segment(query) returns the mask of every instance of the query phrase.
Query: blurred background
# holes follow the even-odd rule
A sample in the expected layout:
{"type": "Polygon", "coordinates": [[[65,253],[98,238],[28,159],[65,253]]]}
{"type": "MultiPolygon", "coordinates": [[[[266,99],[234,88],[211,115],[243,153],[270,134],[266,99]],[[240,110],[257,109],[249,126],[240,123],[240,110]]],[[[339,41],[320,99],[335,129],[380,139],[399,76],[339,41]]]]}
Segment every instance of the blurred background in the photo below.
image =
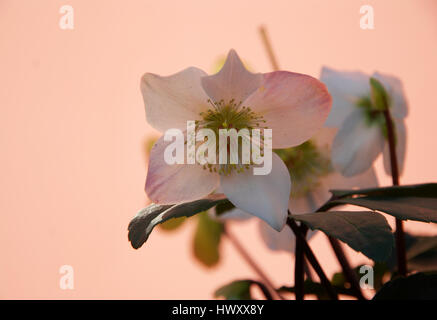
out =
{"type": "MultiPolygon", "coordinates": [[[[194,225],[189,221],[172,234],[156,229],[142,249],[134,250],[127,240],[127,226],[130,220],[148,201],[143,189],[146,175],[144,143],[158,134],[146,124],[139,84],[140,78],[145,71],[168,75],[190,66],[197,66],[210,73],[221,57],[233,47],[254,71],[267,72],[272,70],[258,31],[261,24],[266,26],[281,69],[318,76],[322,64],[337,69],[359,69],[370,74],[375,70],[396,75],[402,79],[410,107],[407,120],[408,144],[405,170],[400,182],[405,184],[437,181],[435,76],[437,72],[437,2],[433,0],[347,0],[221,1],[67,0],[0,0],[0,253],[0,298],[111,299],[210,299],[216,288],[232,280],[257,277],[226,240],[221,243],[221,260],[217,266],[208,269],[193,258],[191,243],[194,225]],[[375,30],[360,29],[360,7],[366,4],[374,6],[375,30]],[[61,290],[59,269],[63,264],[74,267],[74,290],[61,290]],[[74,30],[63,30],[59,27],[60,9],[65,4],[74,8],[74,30]]],[[[289,254],[270,252],[262,243],[254,220],[247,223],[231,225],[231,230],[278,286],[293,283],[293,259],[289,254]]],[[[340,269],[323,234],[318,234],[311,243],[329,275],[340,269]]],[[[412,233],[437,234],[435,226],[407,222],[406,229],[412,233]]],[[[386,176],[379,158],[376,164],[380,184],[390,185],[390,177],[386,176]]],[[[357,263],[367,261],[361,254],[348,250],[349,257],[357,263]]]]}

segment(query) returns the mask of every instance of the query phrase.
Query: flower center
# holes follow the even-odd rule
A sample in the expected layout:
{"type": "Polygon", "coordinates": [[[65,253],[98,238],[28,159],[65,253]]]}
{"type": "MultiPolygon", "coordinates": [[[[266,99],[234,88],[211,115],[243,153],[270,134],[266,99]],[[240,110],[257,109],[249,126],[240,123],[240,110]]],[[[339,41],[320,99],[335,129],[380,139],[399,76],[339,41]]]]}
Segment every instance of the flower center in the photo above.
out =
{"type": "MultiPolygon", "coordinates": [[[[217,155],[219,152],[219,138],[221,129],[235,129],[237,132],[242,129],[246,129],[250,131],[253,129],[265,129],[266,120],[263,119],[263,116],[255,112],[249,107],[242,105],[241,101],[237,103],[234,98],[227,102],[223,100],[214,102],[208,98],[208,103],[213,107],[204,112],[199,113],[201,120],[196,120],[196,129],[200,129],[205,128],[210,129],[215,133],[216,139],[216,147],[217,155]]],[[[213,172],[217,172],[220,174],[227,175],[234,171],[238,173],[243,172],[251,167],[247,164],[232,164],[208,164],[203,166],[204,169],[213,172]]],[[[241,145],[242,139],[238,138],[238,158],[241,162],[241,145]]],[[[230,147],[228,143],[227,148],[229,154],[230,151],[230,147]]],[[[261,142],[263,138],[261,131],[261,142]]]]}
{"type": "Polygon", "coordinates": [[[356,106],[361,109],[366,123],[369,127],[376,125],[380,127],[382,132],[385,137],[387,137],[387,129],[384,115],[383,114],[380,110],[378,110],[373,106],[372,101],[369,97],[362,97],[356,102],[356,106]]]}
{"type": "Polygon", "coordinates": [[[237,130],[245,129],[261,128],[260,125],[266,122],[262,116],[251,110],[251,107],[243,106],[241,101],[238,103],[233,99],[228,102],[221,100],[217,102],[214,102],[208,99],[208,103],[212,106],[212,108],[200,113],[202,120],[196,122],[196,125],[200,128],[208,128],[213,130],[216,134],[218,136],[220,129],[229,129],[233,128],[237,130]]]}
{"type": "Polygon", "coordinates": [[[281,158],[287,166],[293,183],[292,196],[297,197],[301,197],[305,196],[316,188],[320,183],[320,178],[325,176],[333,171],[329,155],[329,150],[318,149],[314,142],[309,140],[299,146],[286,149],[276,150],[275,151],[281,158]]]}

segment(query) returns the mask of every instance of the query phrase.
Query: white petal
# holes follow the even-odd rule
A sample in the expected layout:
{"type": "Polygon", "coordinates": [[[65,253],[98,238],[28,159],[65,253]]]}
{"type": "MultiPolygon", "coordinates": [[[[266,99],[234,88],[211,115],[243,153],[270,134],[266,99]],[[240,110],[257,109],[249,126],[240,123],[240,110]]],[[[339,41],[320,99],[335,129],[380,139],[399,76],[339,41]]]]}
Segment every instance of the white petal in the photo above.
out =
{"type": "Polygon", "coordinates": [[[319,185],[305,195],[297,197],[291,197],[289,203],[289,209],[292,214],[299,214],[310,213],[314,212],[318,209],[330,198],[331,194],[328,187],[326,186],[320,181],[319,185]]]}
{"type": "Polygon", "coordinates": [[[295,252],[295,245],[296,239],[293,232],[289,226],[287,225],[279,232],[271,228],[269,225],[262,221],[259,221],[259,231],[262,238],[269,249],[274,251],[278,251],[295,252]]]}
{"type": "Polygon", "coordinates": [[[381,128],[377,125],[370,126],[366,123],[364,113],[359,109],[355,109],[345,121],[342,127],[339,131],[334,140],[331,153],[331,157],[334,167],[346,176],[351,176],[365,172],[371,167],[373,162],[382,151],[384,147],[385,141],[381,128]]]}
{"type": "MultiPolygon", "coordinates": [[[[268,225],[262,221],[259,221],[259,229],[261,237],[269,249],[275,251],[284,251],[294,253],[295,251],[295,245],[296,239],[294,234],[290,227],[286,225],[283,230],[279,232],[273,229],[268,225]]],[[[309,229],[306,238],[308,241],[315,235],[316,231],[310,230],[309,229]]]]}
{"type": "Polygon", "coordinates": [[[227,221],[246,221],[251,218],[253,218],[254,217],[250,214],[240,209],[236,208],[230,210],[223,213],[219,215],[217,215],[214,207],[213,215],[216,220],[224,222],[227,221]]]}
{"type": "Polygon", "coordinates": [[[263,78],[262,74],[258,73],[255,74],[248,71],[245,67],[235,51],[236,50],[231,50],[228,55],[225,63],[222,69],[215,75],[204,77],[202,79],[202,85],[205,91],[213,101],[220,101],[222,98],[226,103],[233,99],[237,102],[243,101],[260,86],[263,78]]]}
{"type": "Polygon", "coordinates": [[[141,89],[145,105],[147,121],[154,128],[162,132],[170,128],[175,128],[182,129],[186,128],[186,120],[196,120],[200,118],[199,113],[208,109],[208,98],[201,85],[201,77],[206,76],[205,72],[197,68],[191,67],[173,75],[164,77],[149,73],[147,73],[142,77],[141,84],[141,89]]]}
{"type": "Polygon", "coordinates": [[[337,172],[332,173],[328,175],[324,178],[323,184],[330,190],[335,189],[342,189],[369,188],[376,187],[379,185],[377,177],[374,169],[372,165],[372,167],[363,173],[355,175],[351,177],[346,177],[341,174],[337,172]]]}
{"type": "MultiPolygon", "coordinates": [[[[406,150],[407,137],[405,124],[403,120],[397,118],[393,118],[394,120],[396,136],[396,150],[398,165],[399,174],[401,175],[403,171],[404,167],[404,162],[405,158],[406,150]]],[[[386,143],[383,154],[384,166],[385,170],[388,175],[391,175],[391,171],[390,156],[389,147],[388,143],[386,143]]]]}
{"type": "Polygon", "coordinates": [[[401,80],[393,76],[383,74],[376,72],[372,76],[381,82],[389,95],[390,99],[391,112],[393,116],[398,118],[402,118],[406,117],[408,113],[408,109],[407,102],[404,92],[403,87],[401,80]]]}
{"type": "Polygon", "coordinates": [[[325,124],[330,127],[337,127],[339,128],[344,121],[355,108],[357,101],[361,98],[370,96],[369,76],[361,72],[337,71],[323,66],[320,79],[327,86],[328,90],[332,97],[332,109],[325,124]]]}
{"type": "Polygon", "coordinates": [[[252,94],[244,103],[244,105],[251,108],[262,116],[266,122],[265,125],[272,130],[273,138],[273,148],[284,148],[296,146],[306,141],[322,128],[331,108],[331,98],[324,84],[312,77],[307,75],[283,71],[278,71],[270,73],[264,74],[264,79],[261,87],[252,94]]]}
{"type": "Polygon", "coordinates": [[[234,172],[229,175],[220,177],[220,181],[223,191],[231,202],[237,207],[264,220],[273,228],[280,231],[285,224],[287,216],[288,202],[291,189],[291,183],[288,169],[279,157],[274,152],[272,155],[272,171],[267,175],[253,175],[252,168],[243,172],[239,173],[234,172]]]}
{"type": "Polygon", "coordinates": [[[158,204],[175,204],[197,200],[213,192],[219,183],[219,179],[218,174],[204,169],[199,164],[178,164],[170,165],[165,162],[164,157],[164,151],[167,145],[172,142],[165,142],[162,136],[155,144],[151,150],[145,190],[148,196],[152,201],[158,204]]]}

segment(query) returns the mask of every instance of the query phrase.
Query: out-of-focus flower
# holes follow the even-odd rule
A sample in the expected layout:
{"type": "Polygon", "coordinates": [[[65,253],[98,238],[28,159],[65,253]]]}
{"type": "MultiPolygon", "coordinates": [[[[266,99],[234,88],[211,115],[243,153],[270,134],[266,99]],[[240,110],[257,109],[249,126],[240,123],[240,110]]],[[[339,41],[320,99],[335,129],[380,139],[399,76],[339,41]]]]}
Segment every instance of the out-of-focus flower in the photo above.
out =
{"type": "Polygon", "coordinates": [[[371,85],[370,80],[375,78],[383,86],[382,90],[387,94],[387,103],[392,116],[396,133],[396,150],[400,172],[402,172],[405,155],[406,143],[406,131],[404,119],[407,115],[407,104],[401,81],[393,76],[385,75],[376,72],[371,77],[361,72],[347,72],[337,71],[324,67],[321,73],[321,81],[325,83],[333,98],[333,108],[326,122],[326,126],[340,128],[338,133],[333,143],[332,154],[333,165],[346,176],[352,176],[366,171],[372,164],[379,154],[383,151],[384,166],[387,173],[391,174],[390,160],[388,143],[386,141],[386,128],[384,116],[378,109],[377,90],[371,85]]]}
{"type": "MultiPolygon", "coordinates": [[[[331,197],[330,189],[345,189],[375,187],[379,184],[375,173],[372,167],[364,173],[351,177],[346,177],[333,169],[330,160],[331,145],[337,131],[335,128],[324,128],[311,139],[303,144],[296,147],[277,151],[286,164],[291,176],[293,186],[291,196],[289,202],[289,209],[294,214],[310,213],[315,211],[319,208],[331,197]]],[[[262,238],[270,250],[294,252],[295,246],[295,238],[291,229],[287,226],[280,232],[275,231],[263,222],[261,220],[258,227],[262,238]]],[[[239,209],[233,209],[218,216],[217,218],[223,221],[249,219],[251,216],[239,209]]],[[[308,240],[316,233],[310,230],[307,236],[308,240]]]]}
{"type": "MultiPolygon", "coordinates": [[[[283,71],[261,74],[247,71],[235,51],[231,50],[221,71],[214,75],[209,76],[201,70],[193,67],[184,70],[172,76],[164,77],[148,73],[143,76],[141,86],[146,109],[147,122],[161,132],[174,128],[185,130],[188,121],[196,121],[198,127],[216,130],[224,127],[240,129],[245,128],[271,128],[273,135],[272,148],[285,148],[298,145],[307,140],[321,128],[329,113],[331,104],[331,98],[324,85],[316,79],[309,76],[283,71]]],[[[277,230],[281,230],[285,224],[291,184],[287,168],[277,154],[273,154],[272,171],[267,175],[253,175],[251,170],[240,170],[231,166],[225,167],[207,167],[197,164],[182,164],[168,165],[164,160],[164,151],[168,143],[161,137],[151,151],[149,167],[146,183],[146,192],[153,202],[161,204],[173,204],[191,201],[204,197],[220,187],[223,192],[234,205],[262,219],[277,230]]]]}

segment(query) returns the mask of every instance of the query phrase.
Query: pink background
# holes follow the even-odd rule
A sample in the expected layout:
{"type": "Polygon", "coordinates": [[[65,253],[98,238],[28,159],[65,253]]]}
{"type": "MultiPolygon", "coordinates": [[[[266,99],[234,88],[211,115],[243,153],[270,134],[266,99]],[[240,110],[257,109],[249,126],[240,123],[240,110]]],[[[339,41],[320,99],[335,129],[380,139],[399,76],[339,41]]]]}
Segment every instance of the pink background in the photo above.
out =
{"type": "MultiPolygon", "coordinates": [[[[322,64],[341,69],[360,69],[366,72],[375,70],[395,74],[403,79],[410,106],[407,162],[402,184],[437,181],[436,123],[437,25],[437,2],[433,0],[361,1],[357,0],[281,1],[191,1],[27,0],[0,0],[0,104],[1,108],[0,127],[0,298],[159,298],[210,298],[218,286],[234,279],[256,277],[227,241],[222,246],[223,259],[218,267],[206,270],[193,259],[191,251],[192,222],[175,233],[154,232],[146,245],[136,252],[127,241],[127,223],[147,201],[143,189],[145,178],[145,160],[142,149],[144,139],[154,133],[146,123],[138,81],[144,72],[170,74],[192,65],[210,72],[217,58],[233,48],[257,71],[268,72],[270,65],[257,31],[260,24],[267,25],[281,68],[318,77],[322,64]],[[61,290],[59,286],[59,267],[65,263],[74,267],[75,290],[61,290]],[[66,3],[75,9],[75,30],[59,29],[59,8],[66,3]],[[375,30],[361,30],[359,9],[362,4],[372,4],[375,11],[375,30]]],[[[256,223],[232,225],[234,232],[277,285],[292,282],[292,258],[287,254],[269,252],[258,237],[256,223]]],[[[318,235],[312,243],[329,274],[339,268],[323,235],[318,235]]],[[[428,233],[436,234],[436,227],[407,223],[408,230],[426,229],[428,233]]],[[[391,180],[383,173],[379,159],[377,165],[381,183],[387,185],[391,180]]],[[[354,261],[366,261],[362,255],[348,250],[354,261]]]]}

